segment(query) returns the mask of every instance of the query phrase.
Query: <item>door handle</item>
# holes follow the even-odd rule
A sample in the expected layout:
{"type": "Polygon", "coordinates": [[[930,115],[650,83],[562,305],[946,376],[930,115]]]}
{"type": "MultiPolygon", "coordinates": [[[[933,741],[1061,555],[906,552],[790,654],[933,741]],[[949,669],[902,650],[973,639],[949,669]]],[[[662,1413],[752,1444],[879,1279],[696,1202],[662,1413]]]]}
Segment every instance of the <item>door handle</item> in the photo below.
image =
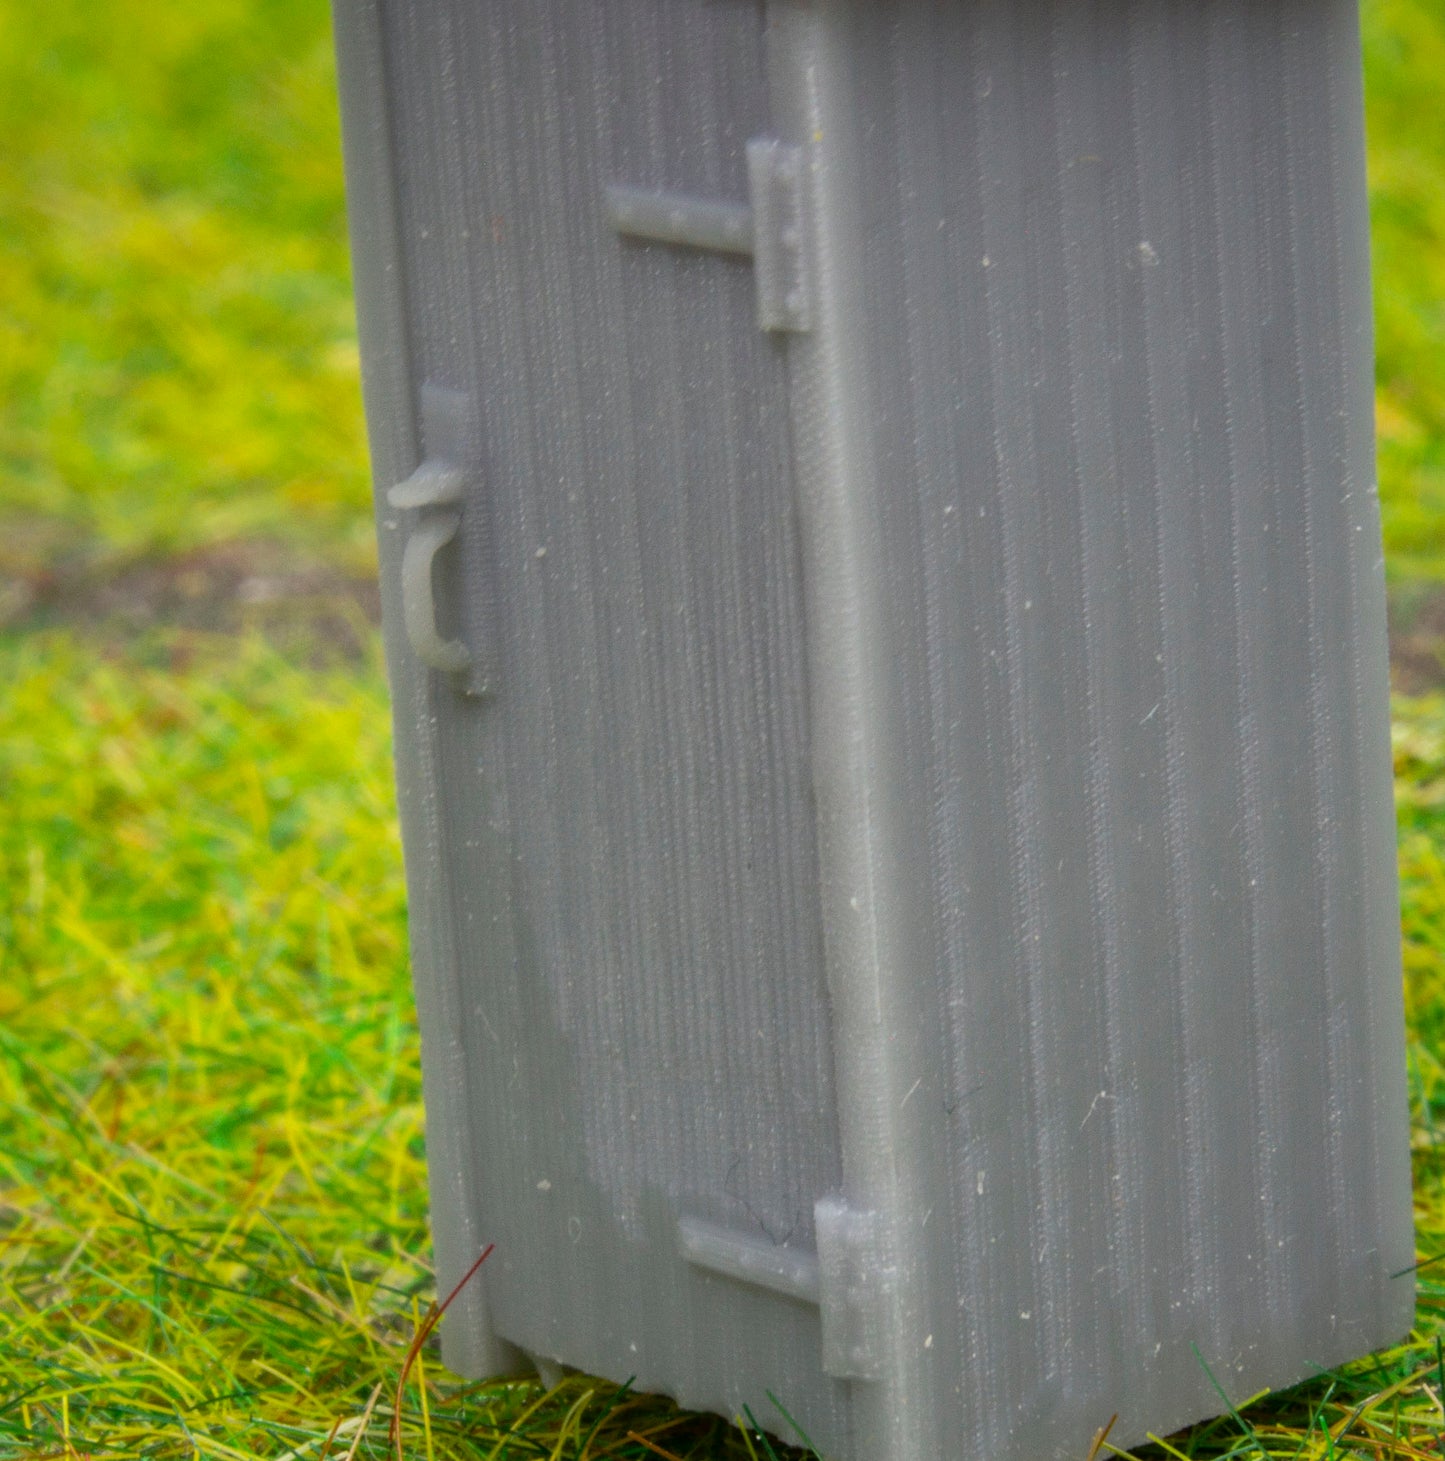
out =
{"type": "Polygon", "coordinates": [[[491,544],[489,503],[482,488],[482,451],[474,395],[424,380],[419,399],[421,460],[411,475],[385,492],[388,506],[408,515],[409,532],[402,550],[399,579],[402,625],[413,654],[428,668],[458,677],[452,687],[459,694],[480,696],[492,689],[496,663],[490,640],[493,589],[487,567],[491,544]],[[462,637],[447,640],[438,629],[436,558],[462,530],[456,551],[466,550],[460,566],[461,603],[457,607],[462,637]]]}
{"type": "Polygon", "coordinates": [[[433,577],[434,562],[438,553],[456,536],[461,520],[459,512],[446,512],[427,516],[415,525],[404,548],[401,570],[401,595],[404,627],[413,650],[423,663],[438,671],[456,673],[469,668],[472,656],[466,645],[459,640],[444,640],[438,632],[433,577]]]}

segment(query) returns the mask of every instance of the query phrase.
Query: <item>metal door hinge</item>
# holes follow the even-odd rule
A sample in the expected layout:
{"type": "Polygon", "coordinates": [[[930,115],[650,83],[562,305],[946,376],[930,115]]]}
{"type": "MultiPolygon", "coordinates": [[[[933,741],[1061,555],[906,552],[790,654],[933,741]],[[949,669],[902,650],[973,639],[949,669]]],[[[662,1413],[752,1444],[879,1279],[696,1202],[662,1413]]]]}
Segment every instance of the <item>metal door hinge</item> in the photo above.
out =
{"type": "Polygon", "coordinates": [[[888,1312],[894,1278],[878,1214],[853,1208],[840,1198],[830,1196],[815,1205],[816,1252],[776,1245],[759,1236],[684,1215],[678,1223],[679,1255],[695,1268],[820,1307],[822,1368],[826,1374],[845,1379],[876,1380],[884,1377],[888,1312]]]}
{"type": "Polygon", "coordinates": [[[604,191],[605,210],[612,228],[625,237],[747,257],[753,259],[757,283],[757,321],[764,331],[803,332],[811,328],[804,208],[804,149],[769,137],[750,140],[747,153],[750,201],[746,204],[696,198],[685,194],[610,184],[604,191]]]}

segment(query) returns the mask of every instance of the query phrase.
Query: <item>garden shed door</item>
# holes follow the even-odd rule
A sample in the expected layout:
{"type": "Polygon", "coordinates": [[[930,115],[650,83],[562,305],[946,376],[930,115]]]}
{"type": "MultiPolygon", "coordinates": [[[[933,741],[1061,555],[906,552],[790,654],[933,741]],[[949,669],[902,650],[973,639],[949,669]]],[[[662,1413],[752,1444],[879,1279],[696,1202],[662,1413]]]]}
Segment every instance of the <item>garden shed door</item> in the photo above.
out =
{"type": "MultiPolygon", "coordinates": [[[[771,1413],[768,1388],[808,1413],[818,1444],[844,1449],[843,1384],[821,1376],[813,1205],[840,1184],[810,778],[799,535],[792,484],[785,342],[763,322],[748,199],[769,182],[768,119],[762,7],[751,0],[540,0],[528,5],[379,5],[373,14],[390,115],[361,99],[390,158],[396,238],[357,244],[393,250],[404,287],[369,305],[398,315],[375,332],[408,342],[390,388],[373,363],[370,396],[392,389],[405,431],[375,443],[379,479],[399,481],[380,506],[402,757],[401,774],[427,1073],[428,1126],[443,1286],[486,1241],[485,1300],[496,1335],[545,1363],[552,1356],[714,1409],[771,1413]]],[[[499,1365],[463,1309],[449,1359],[475,1371],[499,1365]]],[[[342,86],[364,84],[353,24],[342,86]]],[[[787,289],[771,305],[786,323],[787,289]]]]}

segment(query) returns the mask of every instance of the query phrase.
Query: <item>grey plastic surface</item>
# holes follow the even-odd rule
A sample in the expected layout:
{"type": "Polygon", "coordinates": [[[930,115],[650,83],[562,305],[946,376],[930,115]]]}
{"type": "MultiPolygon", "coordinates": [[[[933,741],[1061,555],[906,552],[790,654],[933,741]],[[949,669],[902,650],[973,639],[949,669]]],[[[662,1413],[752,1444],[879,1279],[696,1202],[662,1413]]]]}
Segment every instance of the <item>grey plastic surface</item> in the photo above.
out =
{"type": "Polygon", "coordinates": [[[489,1240],[497,1249],[444,1326],[448,1363],[475,1375],[535,1362],[575,1366],[787,1431],[771,1390],[835,1461],[1080,1456],[1112,1413],[1123,1445],[1219,1410],[1212,1377],[1236,1399],[1396,1340],[1412,1316],[1411,1231],[1356,17],[1343,0],[336,0],[350,201],[424,1060],[438,1284],[448,1288],[489,1240]]]}

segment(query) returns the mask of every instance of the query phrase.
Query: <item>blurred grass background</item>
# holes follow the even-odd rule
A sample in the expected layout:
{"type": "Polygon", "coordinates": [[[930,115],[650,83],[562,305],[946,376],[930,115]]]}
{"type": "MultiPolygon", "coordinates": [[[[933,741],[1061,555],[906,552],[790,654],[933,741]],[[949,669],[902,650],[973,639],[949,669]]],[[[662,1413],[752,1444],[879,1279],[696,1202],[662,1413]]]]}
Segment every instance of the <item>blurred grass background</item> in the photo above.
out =
{"type": "Polygon", "coordinates": [[[364,570],[372,560],[328,15],[319,0],[199,0],[193,5],[6,0],[0,11],[0,298],[5,325],[0,357],[0,457],[5,475],[0,562],[12,576],[77,569],[107,571],[138,557],[262,535],[364,570]]]}
{"type": "MultiPolygon", "coordinates": [[[[394,1419],[407,1454],[595,1458],[766,1456],[755,1434],[587,1381],[468,1388],[424,1355],[398,1407],[393,1387],[431,1286],[427,1255],[420,1097],[388,743],[328,21],[323,0],[0,1],[0,847],[0,1456],[384,1457],[394,1419]]],[[[1379,359],[1380,472],[1395,635],[1396,743],[1420,1252],[1429,1261],[1445,1243],[1445,344],[1445,5],[1439,0],[1364,0],[1379,359]]],[[[1445,1264],[1421,1269],[1419,1329],[1407,1345],[1171,1441],[1175,1456],[1437,1457],[1445,1428],[1445,1264]]]]}

